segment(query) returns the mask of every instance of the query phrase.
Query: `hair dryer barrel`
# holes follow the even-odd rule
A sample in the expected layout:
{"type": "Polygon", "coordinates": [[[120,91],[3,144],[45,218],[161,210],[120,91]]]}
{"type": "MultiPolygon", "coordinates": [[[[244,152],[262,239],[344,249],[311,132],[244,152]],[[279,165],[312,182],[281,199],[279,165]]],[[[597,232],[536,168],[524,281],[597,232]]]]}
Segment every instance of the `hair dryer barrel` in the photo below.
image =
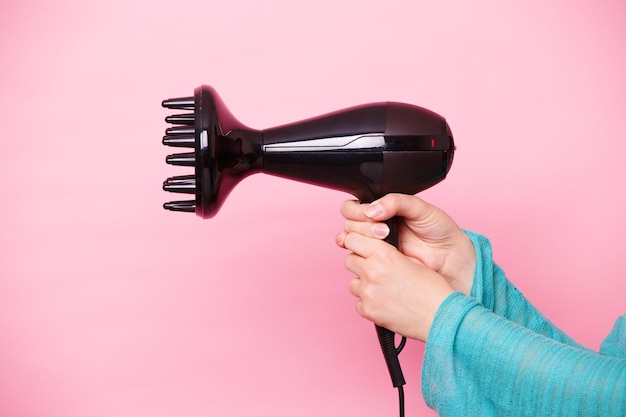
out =
{"type": "Polygon", "coordinates": [[[427,188],[444,179],[452,163],[454,148],[452,133],[444,118],[424,108],[400,103],[382,103],[360,106],[320,116],[299,122],[263,130],[251,129],[242,124],[230,113],[212,87],[203,86],[196,89],[194,97],[165,100],[162,106],[194,112],[169,116],[165,120],[175,125],[167,129],[162,143],[169,146],[194,148],[194,152],[174,154],[167,157],[167,162],[173,165],[194,166],[194,174],[168,178],[163,185],[165,190],[196,195],[194,200],[169,202],[164,205],[167,210],[194,212],[205,219],[215,215],[234,186],[248,175],[260,172],[348,192],[362,201],[370,201],[391,192],[414,194],[427,188]]]}
{"type": "Polygon", "coordinates": [[[435,184],[445,178],[451,164],[454,150],[453,138],[448,125],[442,117],[423,108],[399,103],[383,103],[356,107],[306,121],[263,131],[263,172],[348,192],[362,201],[370,201],[392,192],[414,194],[435,184]]]}

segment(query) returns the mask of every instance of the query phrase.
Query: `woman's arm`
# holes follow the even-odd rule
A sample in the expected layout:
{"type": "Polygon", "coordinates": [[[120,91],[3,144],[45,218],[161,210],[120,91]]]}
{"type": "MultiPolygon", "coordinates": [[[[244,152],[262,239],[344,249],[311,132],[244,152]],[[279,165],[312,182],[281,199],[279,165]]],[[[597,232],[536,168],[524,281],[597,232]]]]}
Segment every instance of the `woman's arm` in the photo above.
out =
{"type": "Polygon", "coordinates": [[[626,415],[626,361],[602,355],[560,342],[532,331],[490,311],[472,298],[457,292],[445,299],[436,314],[427,341],[422,376],[422,389],[426,402],[443,417],[464,415],[481,416],[592,416],[614,417],[626,415]]]}

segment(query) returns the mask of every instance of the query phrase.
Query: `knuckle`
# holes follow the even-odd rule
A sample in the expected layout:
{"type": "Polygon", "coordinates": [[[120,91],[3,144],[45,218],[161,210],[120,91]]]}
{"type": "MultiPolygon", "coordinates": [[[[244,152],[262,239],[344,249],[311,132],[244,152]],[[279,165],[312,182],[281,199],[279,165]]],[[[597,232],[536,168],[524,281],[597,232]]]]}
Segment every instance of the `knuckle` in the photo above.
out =
{"type": "Polygon", "coordinates": [[[367,236],[371,235],[371,226],[370,224],[352,220],[347,220],[344,224],[344,228],[346,232],[353,233],[361,234],[362,235],[367,236]]]}
{"type": "Polygon", "coordinates": [[[360,298],[369,306],[370,303],[375,299],[374,292],[371,285],[363,285],[360,292],[361,297],[360,298]]]}
{"type": "Polygon", "coordinates": [[[352,231],[348,231],[344,239],[344,243],[347,248],[351,248],[355,246],[357,239],[358,241],[358,234],[352,231]]]}
{"type": "Polygon", "coordinates": [[[368,270],[368,277],[371,282],[379,284],[385,280],[385,275],[388,269],[383,265],[379,263],[374,263],[368,270]]]}
{"type": "Polygon", "coordinates": [[[358,231],[358,223],[352,220],[346,220],[344,226],[346,232],[354,232],[358,231]]]}
{"type": "Polygon", "coordinates": [[[383,204],[386,209],[391,209],[397,206],[399,201],[400,195],[395,193],[391,193],[386,195],[382,200],[381,198],[381,204],[383,204]]]}
{"type": "Polygon", "coordinates": [[[349,270],[352,270],[353,268],[353,260],[354,256],[353,254],[349,254],[345,257],[344,264],[345,268],[349,270]]]}
{"type": "Polygon", "coordinates": [[[377,251],[376,255],[379,261],[380,262],[388,265],[396,262],[396,257],[399,253],[397,249],[389,245],[385,245],[385,247],[377,251]]]}
{"type": "Polygon", "coordinates": [[[356,297],[358,297],[359,293],[358,288],[359,286],[358,279],[356,278],[350,281],[348,285],[348,289],[350,293],[351,294],[356,297]]]}
{"type": "Polygon", "coordinates": [[[359,305],[360,305],[360,309],[359,313],[365,318],[371,321],[375,321],[377,318],[377,311],[374,303],[366,299],[361,298],[359,305]]]}
{"type": "Polygon", "coordinates": [[[346,200],[348,201],[344,201],[340,207],[340,212],[344,218],[349,219],[353,219],[357,217],[359,208],[359,204],[357,201],[353,200],[346,200]]]}

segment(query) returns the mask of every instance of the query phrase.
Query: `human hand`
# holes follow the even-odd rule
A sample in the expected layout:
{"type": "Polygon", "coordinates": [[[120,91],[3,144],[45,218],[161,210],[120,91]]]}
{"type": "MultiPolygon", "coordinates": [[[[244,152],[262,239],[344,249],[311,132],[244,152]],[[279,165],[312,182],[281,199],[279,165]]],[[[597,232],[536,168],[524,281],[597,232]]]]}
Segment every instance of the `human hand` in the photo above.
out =
{"type": "Polygon", "coordinates": [[[454,289],[469,295],[472,286],[476,259],[476,253],[472,242],[451,217],[441,210],[414,196],[399,194],[389,194],[370,204],[362,204],[357,201],[345,201],[341,207],[341,214],[346,218],[345,231],[337,235],[336,241],[339,246],[345,247],[344,240],[348,233],[355,232],[367,237],[385,239],[390,229],[382,222],[395,216],[400,216],[399,237],[399,245],[402,253],[432,269],[443,276],[454,289]]]}
{"type": "Polygon", "coordinates": [[[357,276],[350,281],[349,288],[351,294],[358,298],[356,306],[358,313],[363,317],[398,334],[426,342],[436,311],[445,298],[454,291],[443,277],[421,263],[404,255],[391,245],[377,238],[371,238],[358,233],[351,232],[346,234],[342,246],[351,251],[345,259],[345,267],[357,276]]]}

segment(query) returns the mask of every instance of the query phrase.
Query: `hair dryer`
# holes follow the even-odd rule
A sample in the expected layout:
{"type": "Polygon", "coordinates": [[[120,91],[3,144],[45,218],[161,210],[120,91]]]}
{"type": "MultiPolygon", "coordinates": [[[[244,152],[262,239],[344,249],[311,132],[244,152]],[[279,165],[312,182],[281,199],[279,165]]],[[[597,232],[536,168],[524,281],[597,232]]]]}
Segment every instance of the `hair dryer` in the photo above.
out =
{"type": "MultiPolygon", "coordinates": [[[[193,199],[164,203],[164,209],[194,213],[203,218],[211,218],[217,213],[229,193],[238,182],[249,175],[260,172],[347,192],[364,202],[370,202],[389,193],[415,194],[436,184],[445,178],[451,166],[455,149],[451,130],[443,117],[426,109],[412,105],[392,102],[363,105],[282,126],[261,130],[251,129],[239,122],[228,110],[214,89],[206,85],[195,89],[193,97],[163,100],[163,107],[185,111],[165,118],[171,125],[163,139],[163,145],[194,149],[190,152],[172,154],[166,157],[167,164],[194,167],[194,174],[171,177],[164,182],[163,189],[167,191],[190,194],[193,199]]],[[[396,348],[393,332],[376,325],[380,342],[393,384],[400,392],[401,416],[403,412],[403,386],[405,382],[397,356],[404,345],[404,339],[396,348]]],[[[391,231],[387,241],[397,247],[397,219],[388,221],[391,231]]]]}

